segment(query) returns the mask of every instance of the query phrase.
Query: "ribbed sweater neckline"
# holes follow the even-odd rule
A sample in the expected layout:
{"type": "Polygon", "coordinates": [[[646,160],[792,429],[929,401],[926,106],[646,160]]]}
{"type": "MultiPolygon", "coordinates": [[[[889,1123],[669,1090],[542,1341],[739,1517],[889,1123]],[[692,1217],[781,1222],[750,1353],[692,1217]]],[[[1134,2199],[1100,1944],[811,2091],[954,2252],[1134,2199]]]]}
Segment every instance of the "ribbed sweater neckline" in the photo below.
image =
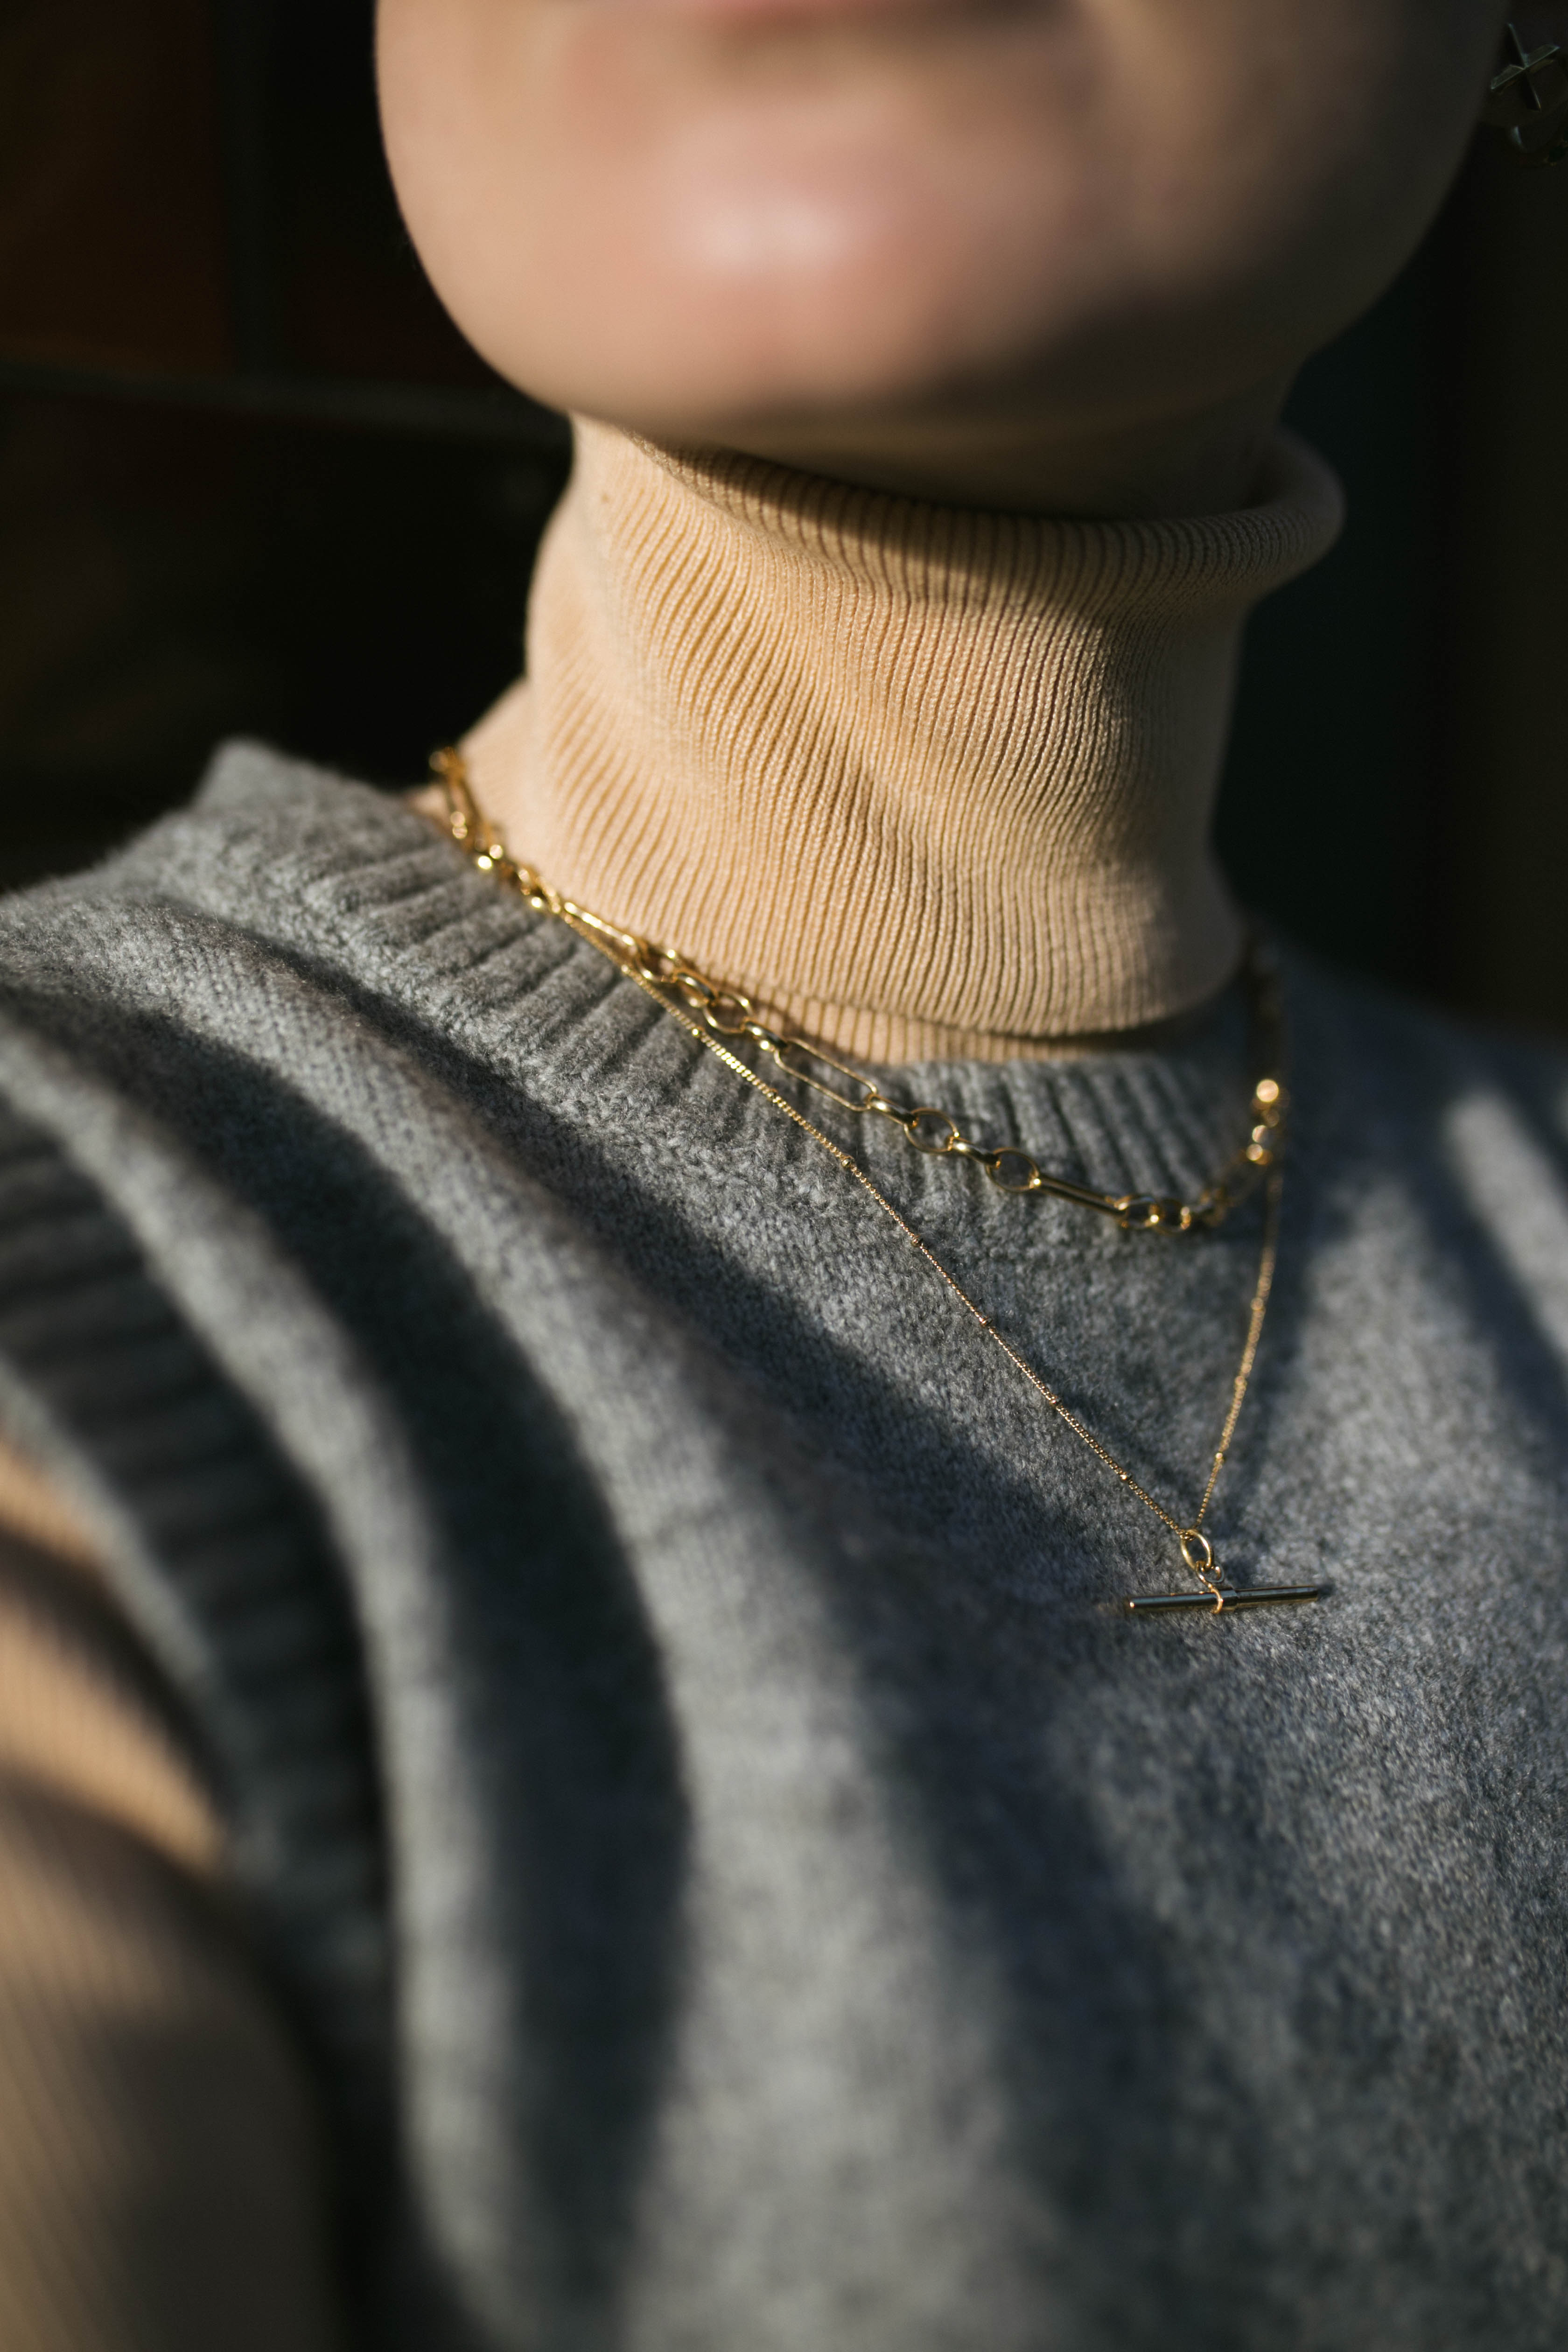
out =
{"type": "MultiPolygon", "coordinates": [[[[568,1117],[634,1125],[689,1152],[696,1129],[711,1129],[724,1163],[748,1167],[783,1136],[800,1164],[795,1180],[837,1191],[842,1178],[808,1141],[791,1145],[780,1114],[695,1045],[596,950],[479,871],[405,802],[251,744],[234,743],[218,754],[195,807],[157,825],[102,869],[57,887],[68,892],[181,904],[280,950],[427,1039],[568,1117]]],[[[1005,1063],[931,1057],[886,1074],[900,1093],[945,1105],[988,1142],[1023,1144],[1061,1172],[1105,1190],[1187,1193],[1199,1188],[1240,1138],[1247,1095],[1247,1027],[1237,991],[1164,1047],[1005,1063]]],[[[969,1243],[1018,1247],[1016,1204],[982,1182],[954,1185],[951,1167],[924,1160],[874,1122],[858,1124],[816,1105],[837,1139],[877,1165],[931,1239],[945,1240],[950,1224],[969,1243]]],[[[1057,1223],[1047,1205],[1030,1226],[1057,1223]]]]}
{"type": "Polygon", "coordinates": [[[574,477],[542,546],[530,612],[528,675],[473,731],[468,747],[479,795],[515,850],[575,899],[671,945],[830,1045],[879,1062],[1044,1057],[1179,1015],[1214,996],[1236,967],[1241,927],[1208,843],[1243,621],[1254,604],[1324,552],[1341,519],[1338,488],[1321,464],[1285,435],[1271,442],[1254,505],[1225,516],[1160,521],[1055,520],[961,509],[864,490],[738,457],[672,451],[598,425],[578,425],[574,477]]]}

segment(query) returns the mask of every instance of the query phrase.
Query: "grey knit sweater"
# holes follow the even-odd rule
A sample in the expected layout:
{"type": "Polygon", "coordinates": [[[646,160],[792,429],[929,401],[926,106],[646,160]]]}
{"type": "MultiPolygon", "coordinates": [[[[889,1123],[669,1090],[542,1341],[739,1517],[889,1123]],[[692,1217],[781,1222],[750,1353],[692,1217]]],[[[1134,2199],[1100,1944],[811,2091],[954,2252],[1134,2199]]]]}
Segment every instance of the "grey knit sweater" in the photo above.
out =
{"type": "MultiPolygon", "coordinates": [[[[1568,1069],[1291,968],[1296,1125],[1275,1308],[1213,1528],[1237,1580],[1326,1580],[1331,1596],[1310,1609],[1129,1622],[1113,1602],[1178,1580],[1168,1538],[1034,1396],[844,1172],[561,928],[504,898],[411,813],[361,788],[243,747],[226,755],[199,802],[102,870],[0,909],[0,1416],[92,1514],[128,1607],[192,1710],[224,1790],[254,1925],[332,2102],[369,2344],[491,2352],[1531,2352],[1568,2341],[1568,1069]]],[[[1130,1235],[849,1129],[846,1139],[984,1306],[1156,1491],[1190,1508],[1227,1398],[1258,1257],[1255,1221],[1189,1240],[1130,1235]]],[[[1228,1150],[1245,1094],[1239,1017],[1231,1007],[1170,1055],[900,1074],[901,1082],[1105,1187],[1188,1189],[1228,1150]]]]}

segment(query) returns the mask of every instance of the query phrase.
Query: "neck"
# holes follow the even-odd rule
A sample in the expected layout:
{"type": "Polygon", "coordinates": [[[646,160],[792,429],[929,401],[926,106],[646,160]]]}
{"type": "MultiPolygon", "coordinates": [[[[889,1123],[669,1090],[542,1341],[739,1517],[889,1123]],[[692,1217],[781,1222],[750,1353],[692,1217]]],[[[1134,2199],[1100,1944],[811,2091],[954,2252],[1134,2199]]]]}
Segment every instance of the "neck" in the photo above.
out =
{"type": "Polygon", "coordinates": [[[826,422],[796,422],[770,435],[759,429],[731,446],[781,465],[805,467],[844,481],[910,498],[1039,516],[1165,518],[1207,516],[1246,505],[1263,473],[1290,380],[1284,376],[1226,402],[1173,417],[1163,406],[1152,415],[1108,416],[1100,411],[1044,429],[1031,414],[991,413],[977,421],[963,415],[949,424],[921,415],[879,419],[874,441],[826,422]]]}
{"type": "Polygon", "coordinates": [[[1218,517],[1157,521],[1052,521],[930,505],[729,456],[676,454],[600,425],[583,425],[575,477],[542,550],[530,622],[530,675],[475,731],[467,747],[478,795],[518,854],[595,912],[668,944],[833,1047],[872,1060],[1046,1055],[1177,1017],[1223,987],[1239,954],[1240,925],[1206,845],[1243,621],[1253,603],[1321,554],[1338,523],[1334,486],[1293,444],[1272,443],[1250,506],[1218,517]]]}

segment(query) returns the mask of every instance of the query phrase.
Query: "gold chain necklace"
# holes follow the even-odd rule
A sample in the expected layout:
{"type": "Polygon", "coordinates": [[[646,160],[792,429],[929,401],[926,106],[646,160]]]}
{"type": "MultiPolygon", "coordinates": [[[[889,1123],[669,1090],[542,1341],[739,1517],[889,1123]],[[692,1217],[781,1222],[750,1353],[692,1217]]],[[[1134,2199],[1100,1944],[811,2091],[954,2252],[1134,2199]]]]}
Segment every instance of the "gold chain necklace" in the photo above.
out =
{"type": "MultiPolygon", "coordinates": [[[[1267,1603],[1316,1601],[1327,1588],[1307,1584],[1233,1589],[1226,1583],[1204,1524],[1239,1419],[1260,1343],[1278,1255],[1287,1095],[1273,1066],[1254,1086],[1252,1136],[1194,1203],[1155,1195],[1108,1195],[1048,1174],[1015,1146],[988,1151],[965,1136],[955,1118],[930,1106],[901,1107],[859,1071],[763,1020],[748,998],[710,981],[682,956],[616,927],[553,890],[536,871],[513,858],[475,802],[461,753],[447,748],[431,761],[447,797],[446,831],[476,866],[595,947],[690,1035],[820,1146],[872,1199],[1023,1378],[1066,1425],[1175,1538],[1183,1562],[1200,1589],[1129,1598],[1121,1604],[1129,1615],[1194,1608],[1214,1613],[1267,1603]],[[784,1071],[852,1113],[890,1118],[920,1151],[977,1162],[1000,1189],[1017,1195],[1041,1192],[1110,1214],[1131,1230],[1180,1232],[1218,1224],[1260,1180],[1265,1187],[1265,1234],[1244,1347],[1222,1432],[1197,1510],[1185,1523],[1144,1487],[1000,1331],[860,1165],[732,1049],[730,1040],[753,1042],[784,1071]],[[852,1096],[798,1067],[792,1055],[804,1055],[856,1086],[852,1096]]],[[[1278,1047],[1279,1024],[1272,982],[1255,956],[1248,964],[1256,1010],[1278,1047]]]]}

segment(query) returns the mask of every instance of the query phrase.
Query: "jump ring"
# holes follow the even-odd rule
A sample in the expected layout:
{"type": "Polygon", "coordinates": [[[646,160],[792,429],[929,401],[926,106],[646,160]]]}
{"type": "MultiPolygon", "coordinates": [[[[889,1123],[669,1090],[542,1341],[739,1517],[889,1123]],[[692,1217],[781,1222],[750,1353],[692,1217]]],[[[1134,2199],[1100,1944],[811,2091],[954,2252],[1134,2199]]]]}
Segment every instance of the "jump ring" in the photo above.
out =
{"type": "Polygon", "coordinates": [[[1005,1193],[1023,1195],[1040,1189],[1042,1179],[1038,1164],[1029,1154],[1016,1147],[1003,1147],[985,1156],[986,1171],[993,1183],[1005,1193]],[[1020,1176],[1012,1177],[1004,1172],[1007,1163],[1017,1163],[1022,1172],[1020,1176]]]}
{"type": "Polygon", "coordinates": [[[1179,1538],[1182,1559],[1191,1572],[1205,1580],[1213,1572],[1215,1562],[1213,1547],[1206,1536],[1197,1528],[1184,1531],[1179,1538]]]}
{"type": "Polygon", "coordinates": [[[951,1152],[961,1133],[956,1121],[939,1109],[929,1106],[917,1106],[905,1116],[904,1124],[909,1141],[918,1150],[934,1156],[942,1156],[951,1152]],[[944,1131],[938,1139],[928,1139],[921,1132],[920,1123],[925,1120],[938,1121],[944,1131]]]}
{"type": "Polygon", "coordinates": [[[754,1019],[753,1007],[744,996],[730,992],[713,992],[700,1008],[700,1016],[708,1027],[722,1036],[743,1036],[752,1030],[754,1019]]]}

